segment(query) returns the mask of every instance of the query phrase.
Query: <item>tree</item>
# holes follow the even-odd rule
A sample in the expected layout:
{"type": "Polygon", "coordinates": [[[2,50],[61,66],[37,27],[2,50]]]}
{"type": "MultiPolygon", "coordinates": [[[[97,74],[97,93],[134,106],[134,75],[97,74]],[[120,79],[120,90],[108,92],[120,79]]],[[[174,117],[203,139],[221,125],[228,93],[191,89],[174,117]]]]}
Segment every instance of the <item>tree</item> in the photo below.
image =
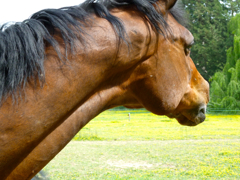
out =
{"type": "Polygon", "coordinates": [[[231,41],[229,36],[227,32],[227,25],[229,20],[228,9],[225,8],[224,4],[222,4],[217,0],[208,0],[210,1],[202,0],[182,0],[183,3],[190,17],[190,25],[189,29],[195,37],[195,44],[192,48],[191,52],[191,56],[197,67],[199,71],[207,81],[217,70],[222,70],[226,61],[226,51],[229,46],[231,46],[231,41]]]}
{"type": "Polygon", "coordinates": [[[238,0],[222,0],[221,2],[225,3],[224,4],[225,10],[226,8],[229,13],[230,16],[231,14],[231,17],[236,16],[234,15],[240,12],[240,1],[238,0]]]}
{"type": "Polygon", "coordinates": [[[214,75],[211,79],[211,85],[210,92],[211,100],[210,105],[214,108],[221,108],[235,110],[240,110],[240,14],[238,14],[230,20],[228,27],[229,32],[234,35],[233,43],[233,47],[230,47],[227,51],[227,61],[222,71],[220,73],[220,71],[214,74],[214,75]]]}

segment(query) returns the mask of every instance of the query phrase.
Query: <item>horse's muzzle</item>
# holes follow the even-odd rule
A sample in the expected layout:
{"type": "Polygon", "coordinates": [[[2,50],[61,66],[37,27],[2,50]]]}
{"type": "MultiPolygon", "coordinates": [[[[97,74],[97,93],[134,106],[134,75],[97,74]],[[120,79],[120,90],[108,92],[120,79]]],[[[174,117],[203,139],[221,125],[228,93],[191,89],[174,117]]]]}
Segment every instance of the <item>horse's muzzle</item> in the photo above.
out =
{"type": "Polygon", "coordinates": [[[206,105],[203,105],[193,110],[187,110],[180,113],[176,115],[172,114],[168,115],[168,117],[177,119],[180,124],[182,125],[191,126],[195,126],[203,122],[206,118],[206,105]]]}

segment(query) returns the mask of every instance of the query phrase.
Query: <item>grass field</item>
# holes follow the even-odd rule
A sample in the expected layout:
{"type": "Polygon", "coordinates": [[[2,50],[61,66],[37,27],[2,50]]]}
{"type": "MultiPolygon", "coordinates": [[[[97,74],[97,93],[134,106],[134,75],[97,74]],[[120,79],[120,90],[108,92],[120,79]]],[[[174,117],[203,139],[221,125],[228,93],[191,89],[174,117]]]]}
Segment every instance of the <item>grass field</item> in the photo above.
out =
{"type": "Polygon", "coordinates": [[[75,136],[73,141],[46,166],[45,169],[51,179],[56,180],[81,179],[105,180],[126,179],[132,179],[136,180],[140,179],[183,179],[240,179],[240,116],[233,116],[229,115],[223,116],[219,116],[209,115],[204,123],[195,127],[185,127],[178,124],[176,120],[168,118],[164,116],[156,116],[144,110],[125,110],[123,111],[106,111],[94,119],[83,129],[75,136]],[[130,121],[128,114],[130,113],[130,121]]]}

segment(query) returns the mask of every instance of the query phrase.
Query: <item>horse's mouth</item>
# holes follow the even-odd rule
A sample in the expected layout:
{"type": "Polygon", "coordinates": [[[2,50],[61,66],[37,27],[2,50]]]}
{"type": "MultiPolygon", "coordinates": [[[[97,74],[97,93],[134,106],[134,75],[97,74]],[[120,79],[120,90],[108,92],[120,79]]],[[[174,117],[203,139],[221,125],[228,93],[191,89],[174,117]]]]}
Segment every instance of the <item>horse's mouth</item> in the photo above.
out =
{"type": "Polygon", "coordinates": [[[188,118],[183,115],[180,116],[176,118],[178,122],[182,125],[189,126],[195,126],[199,124],[200,122],[193,121],[188,119],[188,118]]]}
{"type": "Polygon", "coordinates": [[[187,116],[182,114],[172,115],[174,114],[167,115],[168,117],[177,119],[177,120],[181,125],[190,126],[195,126],[201,123],[205,120],[206,117],[205,114],[201,113],[195,116],[187,116]]]}

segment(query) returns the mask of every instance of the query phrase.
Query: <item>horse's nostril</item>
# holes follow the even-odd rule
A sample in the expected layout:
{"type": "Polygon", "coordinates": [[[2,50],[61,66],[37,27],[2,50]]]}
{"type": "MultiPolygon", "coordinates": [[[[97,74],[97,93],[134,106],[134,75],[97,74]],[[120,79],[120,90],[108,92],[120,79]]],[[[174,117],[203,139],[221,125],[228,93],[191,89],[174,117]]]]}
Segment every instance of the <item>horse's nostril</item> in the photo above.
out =
{"type": "Polygon", "coordinates": [[[205,114],[206,112],[206,108],[205,107],[201,107],[199,110],[199,113],[205,114]]]}
{"type": "Polygon", "coordinates": [[[206,106],[203,106],[199,108],[198,117],[199,122],[201,123],[205,120],[206,116],[205,117],[206,110],[206,106]]]}

